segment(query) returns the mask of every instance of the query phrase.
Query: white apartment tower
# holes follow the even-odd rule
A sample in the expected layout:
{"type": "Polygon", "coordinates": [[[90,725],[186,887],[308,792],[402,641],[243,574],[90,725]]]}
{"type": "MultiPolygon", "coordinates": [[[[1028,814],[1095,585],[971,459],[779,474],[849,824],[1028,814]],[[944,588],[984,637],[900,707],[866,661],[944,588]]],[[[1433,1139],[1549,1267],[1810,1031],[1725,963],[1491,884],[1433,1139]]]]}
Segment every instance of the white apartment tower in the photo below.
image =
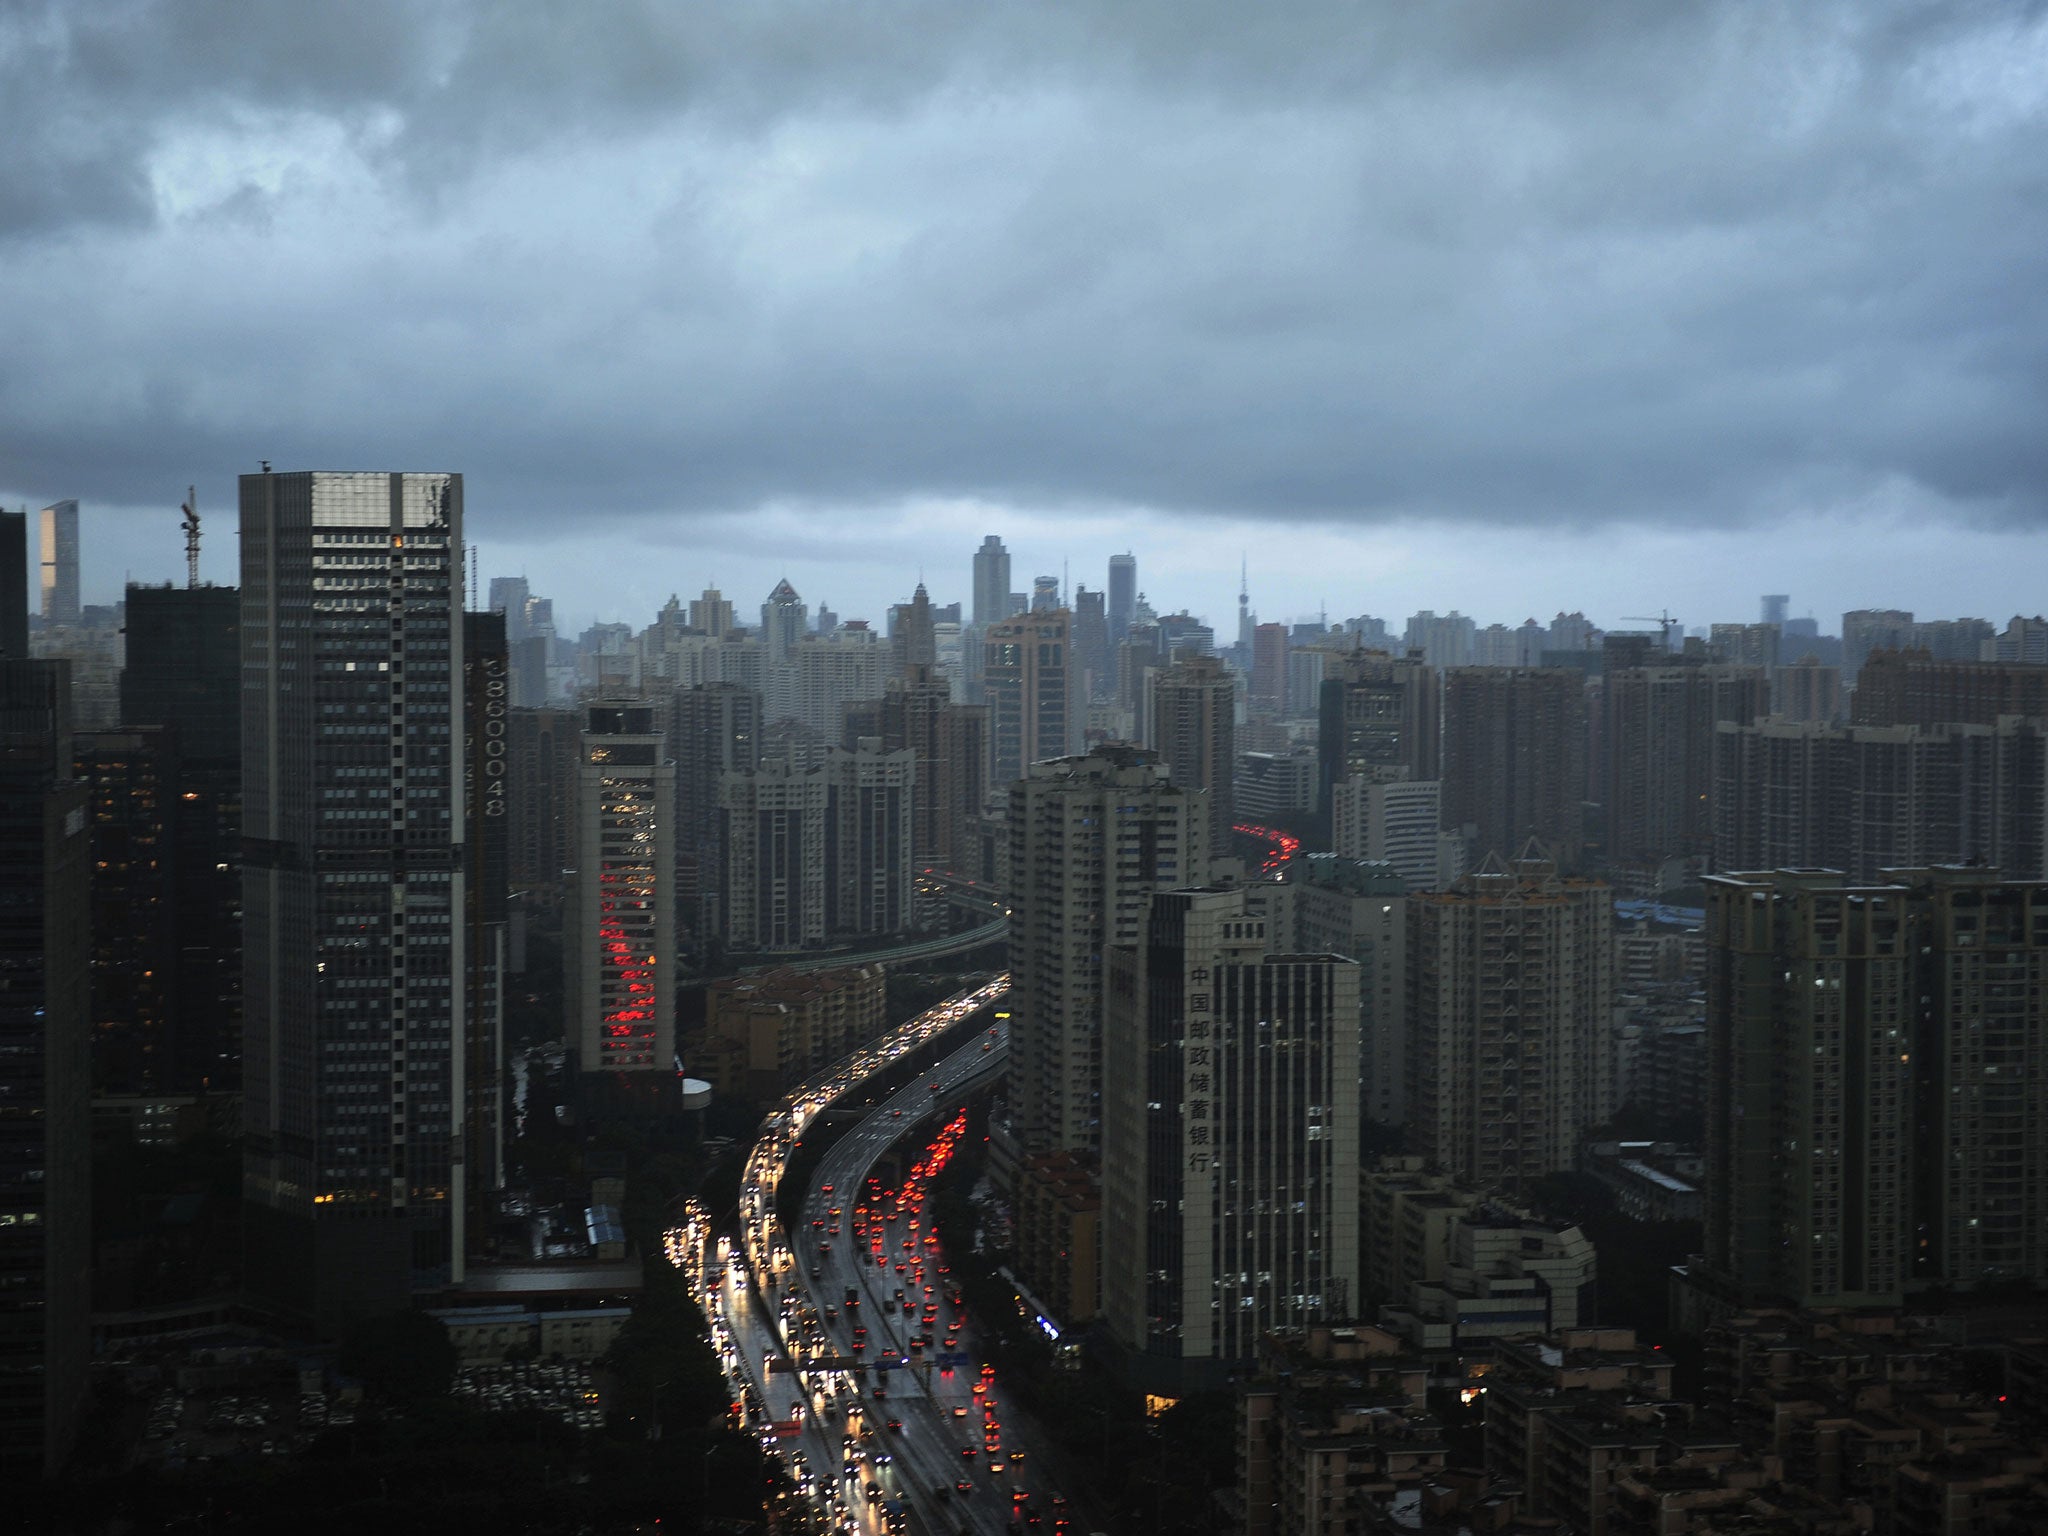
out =
{"type": "Polygon", "coordinates": [[[1110,946],[1138,942],[1150,893],[1207,881],[1210,861],[1207,796],[1172,784],[1156,754],[1126,746],[1104,746],[1089,754],[1034,763],[1010,791],[1008,812],[1012,1039],[1011,1133],[1027,1152],[1094,1149],[1099,1142],[1103,957],[1110,946]]]}
{"type": "Polygon", "coordinates": [[[1389,862],[1400,872],[1412,892],[1443,889],[1465,871],[1465,845],[1461,835],[1441,829],[1441,781],[1411,779],[1403,767],[1382,765],[1335,782],[1331,796],[1333,851],[1341,857],[1389,862]]]}
{"type": "Polygon", "coordinates": [[[1241,888],[1163,892],[1152,896],[1141,941],[1110,950],[1104,1056],[1102,1227],[1104,1315],[1138,1386],[1171,1395],[1218,1382],[1253,1358],[1265,1331],[1351,1318],[1359,1301],[1358,966],[1338,956],[1289,954],[1275,947],[1248,891],[1241,888]]]}

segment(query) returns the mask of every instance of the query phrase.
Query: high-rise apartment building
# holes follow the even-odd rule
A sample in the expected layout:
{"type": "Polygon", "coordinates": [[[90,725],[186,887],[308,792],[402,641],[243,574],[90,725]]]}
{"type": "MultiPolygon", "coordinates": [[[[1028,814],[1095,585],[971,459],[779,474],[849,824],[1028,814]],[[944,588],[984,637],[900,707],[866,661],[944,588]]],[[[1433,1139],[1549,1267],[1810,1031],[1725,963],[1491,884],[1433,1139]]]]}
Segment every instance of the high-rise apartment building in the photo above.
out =
{"type": "Polygon", "coordinates": [[[1722,721],[1746,726],[1770,713],[1769,677],[1761,666],[1677,666],[1621,669],[1607,673],[1603,693],[1608,859],[1617,863],[1646,863],[1705,854],[1713,843],[1712,790],[1716,728],[1722,721]]]}
{"type": "Polygon", "coordinates": [[[324,1326],[406,1305],[411,1295],[462,1278],[468,1238],[465,1139],[469,960],[465,953],[469,774],[459,690],[465,674],[461,615],[462,481],[456,474],[266,472],[241,477],[243,703],[245,1229],[251,1287],[274,1306],[324,1326]]]}
{"type": "Polygon", "coordinates": [[[726,773],[720,780],[720,809],[724,854],[724,936],[732,948],[789,951],[823,945],[827,931],[826,895],[822,881],[829,789],[823,774],[781,761],[762,760],[754,771],[726,773]]]}
{"type": "Polygon", "coordinates": [[[1580,1133],[1611,1115],[1615,1080],[1614,949],[1611,889],[1602,882],[1562,877],[1548,860],[1493,860],[1445,890],[1408,899],[1409,1038],[1407,1044],[1406,1126],[1410,1149],[1471,1185],[1517,1191],[1547,1173],[1574,1165],[1580,1133]]]}
{"type": "Polygon", "coordinates": [[[1351,1318],[1358,1300],[1358,966],[1335,955],[1288,954],[1268,941],[1268,923],[1242,889],[1165,891],[1151,897],[1138,943],[1109,950],[1103,1054],[1103,1229],[1115,1236],[1102,1253],[1103,1315],[1135,1385],[1173,1395],[1220,1382],[1254,1358],[1260,1338],[1273,1329],[1351,1318]]]}
{"type": "Polygon", "coordinates": [[[38,552],[41,601],[40,611],[45,625],[73,625],[81,620],[80,597],[78,501],[62,500],[44,507],[38,515],[38,552]]]}
{"type": "Polygon", "coordinates": [[[569,1037],[576,1042],[580,1073],[657,1075],[673,1070],[675,997],[674,814],[676,775],[660,710],[649,700],[602,700],[587,707],[576,798],[577,856],[563,945],[569,1037]]]}
{"type": "Polygon", "coordinates": [[[1430,610],[1422,610],[1408,619],[1405,630],[1405,645],[1412,654],[1419,654],[1432,665],[1442,669],[1471,665],[1476,622],[1454,610],[1446,615],[1439,615],[1430,610]]]}
{"type": "Polygon", "coordinates": [[[2004,630],[1995,635],[1985,648],[1981,659],[1994,662],[2048,665],[2048,618],[2014,615],[2004,630]]]}
{"type": "Polygon", "coordinates": [[[827,781],[825,858],[821,873],[827,896],[828,924],[833,933],[849,937],[899,935],[914,927],[912,839],[918,784],[916,755],[912,750],[883,751],[870,739],[853,751],[837,750],[828,753],[820,769],[827,781]]]}
{"type": "Polygon", "coordinates": [[[715,640],[727,637],[736,628],[734,605],[716,588],[706,587],[700,596],[691,600],[688,606],[688,623],[690,628],[715,640]]]}
{"type": "Polygon", "coordinates": [[[1915,1037],[1918,1142],[1913,1229],[1927,1244],[1909,1243],[1918,1276],[1959,1287],[2025,1281],[2037,1286],[2048,1277],[2048,1116],[2042,1115],[2038,1087],[2048,1073],[2048,882],[2007,878],[1994,868],[1891,870],[1888,878],[1907,887],[1911,928],[1907,948],[1919,970],[1908,1004],[1917,1010],[1915,1037]]]}
{"type": "Polygon", "coordinates": [[[1884,869],[1948,863],[1992,863],[2023,879],[2048,874],[2048,736],[2039,720],[2008,716],[1991,725],[1828,726],[1769,720],[1745,727],[1725,722],[1716,734],[1714,863],[1719,869],[1814,868],[1843,870],[1855,881],[1875,881],[1884,869]]]}
{"type": "Polygon", "coordinates": [[[1009,1129],[1026,1152],[1097,1149],[1099,1137],[1103,957],[1110,945],[1137,943],[1150,893],[1208,879],[1210,857],[1208,808],[1203,794],[1174,785],[1155,753],[1108,745],[1089,754],[1035,762],[1010,790],[1008,810],[1012,1066],[1009,1129]]]}
{"type": "Polygon", "coordinates": [[[1344,858],[1386,862],[1399,872],[1411,891],[1441,890],[1465,872],[1465,847],[1462,835],[1441,829],[1441,783],[1411,780],[1401,767],[1380,767],[1339,781],[1334,789],[1331,808],[1333,852],[1344,858]]]}
{"type": "Polygon", "coordinates": [[[764,703],[768,720],[794,719],[826,739],[838,738],[847,706],[878,696],[885,676],[885,649],[864,621],[854,621],[827,635],[807,637],[793,649],[788,664],[771,670],[764,703]]]}
{"type": "Polygon", "coordinates": [[[733,683],[707,683],[675,691],[670,744],[676,767],[675,835],[678,870],[677,897],[679,930],[695,944],[722,932],[724,885],[723,844],[719,811],[720,784],[727,773],[751,773],[759,766],[763,704],[757,693],[733,683]]]}
{"type": "Polygon", "coordinates": [[[1010,614],[1011,570],[1010,556],[998,535],[987,535],[973,557],[972,588],[972,624],[977,627],[985,627],[1006,620],[1010,614]]]}
{"type": "Polygon", "coordinates": [[[1469,845],[1475,863],[1490,854],[1511,857],[1534,837],[1565,870],[1576,867],[1582,851],[1587,727],[1583,677],[1572,668],[1454,668],[1443,675],[1443,818],[1447,827],[1471,829],[1469,845]]]}
{"type": "Polygon", "coordinates": [[[1068,755],[1079,746],[1081,713],[1073,667],[1070,619],[1066,611],[1029,614],[989,626],[984,638],[983,696],[990,713],[991,786],[999,789],[1022,777],[1030,763],[1068,755]]]}
{"type": "Polygon", "coordinates": [[[1855,610],[1844,613],[1842,621],[1843,669],[1845,683],[1854,687],[1863,661],[1874,651],[1904,649],[1909,631],[1915,625],[1912,612],[1895,610],[1855,610]]]}
{"type": "Polygon", "coordinates": [[[975,866],[973,825],[985,810],[988,780],[987,713],[985,706],[954,704],[947,679],[931,668],[915,668],[885,692],[879,704],[880,741],[884,752],[911,751],[916,765],[916,792],[911,803],[911,862],[916,869],[931,868],[969,873],[975,866]]]}
{"type": "Polygon", "coordinates": [[[90,843],[87,788],[74,779],[65,663],[0,658],[0,952],[0,1175],[0,1380],[0,1465],[16,1484],[57,1473],[73,1445],[89,1385],[92,1223],[88,960],[90,843]]]}
{"type": "Polygon", "coordinates": [[[1910,1276],[1915,1028],[1907,892],[1891,885],[1852,885],[1835,872],[1782,871],[1709,877],[1706,883],[1708,1081],[1705,1243],[1706,1283],[1737,1304],[1787,1297],[1795,1304],[1898,1304],[1910,1276]]]}
{"type": "Polygon", "coordinates": [[[1842,718],[1841,668],[1823,663],[1808,653],[1790,664],[1778,667],[1773,676],[1773,714],[1784,720],[1803,723],[1832,724],[1842,718]]]}
{"type": "Polygon", "coordinates": [[[2048,666],[2003,662],[1942,661],[1926,656],[1892,652],[1871,656],[1858,675],[1849,717],[1855,725],[1938,725],[1954,723],[1993,725],[2003,716],[2048,717],[2048,666]]]}
{"type": "Polygon", "coordinates": [[[1405,767],[1411,780],[1430,781],[1439,779],[1441,723],[1439,674],[1436,669],[1414,658],[1394,658],[1376,652],[1354,652],[1332,658],[1320,692],[1319,751],[1322,807],[1328,809],[1331,786],[1346,776],[1362,776],[1377,767],[1405,767]]]}
{"type": "Polygon", "coordinates": [[[2033,1086],[2048,1067],[2048,883],[2012,880],[1993,868],[1953,866],[1888,870],[1880,882],[1858,883],[1826,870],[1783,870],[1712,877],[1708,882],[1708,1151],[1704,1286],[1728,1304],[1896,1305],[1916,1283],[1968,1288],[2048,1278],[2048,1133],[2033,1086]]]}
{"type": "Polygon", "coordinates": [[[1158,753],[1174,783],[1185,789],[1209,792],[1209,848],[1218,853],[1229,848],[1234,819],[1235,739],[1235,684],[1220,660],[1213,657],[1189,657],[1153,676],[1150,712],[1150,744],[1158,753]]]}

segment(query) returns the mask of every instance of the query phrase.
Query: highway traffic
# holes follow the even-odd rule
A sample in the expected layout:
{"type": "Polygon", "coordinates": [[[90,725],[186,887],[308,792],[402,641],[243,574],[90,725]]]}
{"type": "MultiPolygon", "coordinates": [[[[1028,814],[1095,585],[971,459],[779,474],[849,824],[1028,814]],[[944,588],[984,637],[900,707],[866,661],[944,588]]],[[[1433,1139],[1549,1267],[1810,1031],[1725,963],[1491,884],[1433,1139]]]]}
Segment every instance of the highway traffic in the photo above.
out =
{"type": "Polygon", "coordinates": [[[1003,1072],[1008,1034],[1001,1019],[890,1095],[840,1138],[821,1161],[793,1233],[782,1230],[775,1195],[796,1144],[822,1111],[911,1050],[1002,998],[1008,978],[1000,977],[918,1016],[820,1081],[799,1087],[771,1114],[747,1164],[740,1200],[741,1244],[714,1235],[708,1215],[693,1205],[683,1226],[668,1233],[669,1257],[693,1276],[741,1418],[784,1461],[796,1486],[832,1530],[845,1533],[1067,1533],[1066,1505],[1004,1429],[998,1383],[974,1352],[975,1332],[932,1232],[927,1191],[964,1134],[966,1098],[1003,1072]],[[874,1173],[900,1146],[904,1177],[892,1188],[874,1173]]]}

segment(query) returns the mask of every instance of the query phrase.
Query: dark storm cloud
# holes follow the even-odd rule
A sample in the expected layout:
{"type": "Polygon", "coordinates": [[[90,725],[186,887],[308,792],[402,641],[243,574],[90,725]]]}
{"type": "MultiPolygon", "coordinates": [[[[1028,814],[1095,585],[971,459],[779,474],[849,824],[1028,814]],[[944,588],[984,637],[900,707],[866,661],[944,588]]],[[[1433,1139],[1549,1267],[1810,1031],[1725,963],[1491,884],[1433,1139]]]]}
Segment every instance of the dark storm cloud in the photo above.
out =
{"type": "Polygon", "coordinates": [[[772,4],[49,5],[0,20],[0,113],[18,150],[0,162],[0,315],[16,346],[0,398],[9,483],[140,501],[197,465],[398,463],[463,468],[504,518],[896,503],[921,497],[1292,518],[1731,522],[1852,506],[1881,492],[1934,515],[2039,523],[2047,485],[2048,37],[2039,6],[1834,4],[1634,6],[772,4]]]}

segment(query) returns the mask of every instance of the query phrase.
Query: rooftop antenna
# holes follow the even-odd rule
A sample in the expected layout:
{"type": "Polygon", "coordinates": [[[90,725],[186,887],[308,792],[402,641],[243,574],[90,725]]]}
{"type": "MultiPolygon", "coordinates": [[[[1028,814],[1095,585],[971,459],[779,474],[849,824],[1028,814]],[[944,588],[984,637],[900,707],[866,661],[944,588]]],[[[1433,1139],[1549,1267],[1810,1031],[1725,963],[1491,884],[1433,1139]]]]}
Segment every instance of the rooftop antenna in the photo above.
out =
{"type": "Polygon", "coordinates": [[[196,508],[196,488],[188,486],[188,494],[181,506],[185,539],[185,548],[188,582],[188,590],[199,586],[200,518],[196,508]]]}

